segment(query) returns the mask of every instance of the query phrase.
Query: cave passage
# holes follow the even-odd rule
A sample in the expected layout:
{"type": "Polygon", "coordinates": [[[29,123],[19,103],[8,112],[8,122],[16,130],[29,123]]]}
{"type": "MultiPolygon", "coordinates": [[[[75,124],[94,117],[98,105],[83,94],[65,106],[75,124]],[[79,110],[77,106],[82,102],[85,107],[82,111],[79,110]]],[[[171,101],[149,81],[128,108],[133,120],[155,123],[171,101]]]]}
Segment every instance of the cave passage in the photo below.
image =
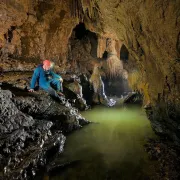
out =
{"type": "Polygon", "coordinates": [[[112,108],[96,107],[90,111],[82,112],[83,116],[94,122],[80,130],[73,133],[68,137],[64,152],[57,161],[62,164],[73,161],[77,162],[75,165],[64,168],[63,170],[50,176],[50,180],[73,179],[83,180],[86,179],[90,180],[119,179],[145,179],[146,177],[150,177],[153,172],[148,169],[154,165],[149,161],[146,152],[142,149],[147,137],[153,137],[155,136],[151,128],[150,123],[146,117],[145,113],[138,107],[124,108],[120,107],[112,108]]]}
{"type": "MultiPolygon", "coordinates": [[[[70,40],[71,47],[72,46],[78,46],[80,45],[75,43],[77,43],[77,40],[86,46],[87,44],[88,46],[90,45],[91,52],[90,50],[89,55],[90,56],[94,57],[92,58],[97,58],[97,53],[98,39],[96,34],[86,29],[85,25],[83,24],[85,23],[79,23],[73,30],[70,40]],[[90,44],[88,45],[87,40],[89,40],[90,44]]],[[[81,53],[86,53],[84,48],[82,47],[77,47],[75,48],[80,48],[81,53]]],[[[88,57],[80,57],[85,59],[88,57]]],[[[73,48],[72,49],[73,51],[73,48]]]]}
{"type": "Polygon", "coordinates": [[[81,23],[79,24],[75,27],[73,31],[75,32],[75,34],[76,38],[80,40],[85,36],[88,34],[88,30],[86,30],[84,23],[81,23]]]}
{"type": "Polygon", "coordinates": [[[129,53],[125,45],[123,44],[120,51],[120,59],[125,63],[127,63],[129,58],[129,53]]]}
{"type": "Polygon", "coordinates": [[[129,87],[128,82],[127,80],[122,78],[123,77],[116,77],[112,78],[103,78],[103,81],[105,85],[105,91],[107,96],[112,97],[118,97],[118,98],[123,96],[124,97],[128,95],[128,94],[132,92],[131,88],[129,87]]]}

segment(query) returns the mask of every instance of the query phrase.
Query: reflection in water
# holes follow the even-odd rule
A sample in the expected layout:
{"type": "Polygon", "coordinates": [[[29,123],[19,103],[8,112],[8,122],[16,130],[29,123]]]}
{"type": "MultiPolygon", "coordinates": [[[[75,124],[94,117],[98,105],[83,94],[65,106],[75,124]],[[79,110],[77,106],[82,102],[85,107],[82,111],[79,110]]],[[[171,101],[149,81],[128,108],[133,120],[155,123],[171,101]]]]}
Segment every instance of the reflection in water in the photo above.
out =
{"type": "Polygon", "coordinates": [[[143,146],[146,141],[147,137],[153,137],[154,135],[149,122],[146,117],[144,112],[139,108],[106,108],[95,108],[90,111],[84,112],[81,114],[90,121],[97,122],[84,127],[80,130],[75,132],[68,136],[66,143],[64,152],[57,161],[61,163],[65,163],[71,161],[76,161],[77,163],[64,169],[59,174],[50,174],[50,180],[102,180],[109,179],[116,180],[147,179],[151,176],[153,167],[152,162],[148,161],[147,155],[144,151],[143,146]]]}

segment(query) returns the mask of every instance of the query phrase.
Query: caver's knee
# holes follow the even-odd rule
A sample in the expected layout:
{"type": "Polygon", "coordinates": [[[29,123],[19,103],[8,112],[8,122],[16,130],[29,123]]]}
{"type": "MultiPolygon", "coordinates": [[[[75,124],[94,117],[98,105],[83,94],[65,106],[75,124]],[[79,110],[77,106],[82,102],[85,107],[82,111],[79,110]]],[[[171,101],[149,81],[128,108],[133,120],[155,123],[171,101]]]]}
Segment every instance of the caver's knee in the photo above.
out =
{"type": "Polygon", "coordinates": [[[48,93],[50,95],[54,97],[57,97],[58,95],[54,89],[50,86],[45,86],[47,87],[42,87],[42,89],[48,93]]]}
{"type": "Polygon", "coordinates": [[[51,80],[50,83],[56,85],[60,84],[60,80],[56,78],[55,78],[51,80]]]}
{"type": "Polygon", "coordinates": [[[50,85],[43,85],[39,86],[45,91],[48,92],[50,89],[51,88],[50,85]]]}
{"type": "Polygon", "coordinates": [[[60,90],[61,86],[61,82],[57,79],[52,79],[51,83],[50,81],[51,87],[52,87],[56,89],[56,90],[60,90]]]}

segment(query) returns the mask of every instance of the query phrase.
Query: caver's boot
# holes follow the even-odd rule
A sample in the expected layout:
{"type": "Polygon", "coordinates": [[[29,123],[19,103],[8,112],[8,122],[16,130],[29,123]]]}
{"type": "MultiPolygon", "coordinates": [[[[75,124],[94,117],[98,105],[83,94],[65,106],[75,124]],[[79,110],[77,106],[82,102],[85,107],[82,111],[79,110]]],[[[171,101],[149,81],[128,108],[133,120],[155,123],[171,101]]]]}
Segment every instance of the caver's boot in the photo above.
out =
{"type": "Polygon", "coordinates": [[[62,92],[58,91],[57,94],[60,96],[65,96],[62,92]]]}

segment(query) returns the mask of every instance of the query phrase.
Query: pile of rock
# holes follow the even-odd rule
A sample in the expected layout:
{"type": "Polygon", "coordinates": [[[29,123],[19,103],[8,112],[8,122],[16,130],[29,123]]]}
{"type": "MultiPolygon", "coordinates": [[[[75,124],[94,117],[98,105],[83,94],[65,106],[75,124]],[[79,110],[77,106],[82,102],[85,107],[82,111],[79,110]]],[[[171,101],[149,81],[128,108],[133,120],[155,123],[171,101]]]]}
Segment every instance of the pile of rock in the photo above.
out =
{"type": "Polygon", "coordinates": [[[82,127],[81,125],[89,123],[78,112],[78,110],[69,106],[63,106],[58,102],[54,100],[49,96],[45,93],[40,93],[35,95],[27,92],[23,93],[17,93],[17,90],[13,89],[13,91],[0,89],[0,158],[1,163],[0,168],[0,179],[29,179],[33,177],[39,168],[44,166],[53,161],[53,157],[62,152],[66,137],[62,134],[73,130],[82,127]],[[54,153],[49,158],[48,154],[53,150],[54,153]],[[12,92],[16,95],[14,98],[12,92]]]}

